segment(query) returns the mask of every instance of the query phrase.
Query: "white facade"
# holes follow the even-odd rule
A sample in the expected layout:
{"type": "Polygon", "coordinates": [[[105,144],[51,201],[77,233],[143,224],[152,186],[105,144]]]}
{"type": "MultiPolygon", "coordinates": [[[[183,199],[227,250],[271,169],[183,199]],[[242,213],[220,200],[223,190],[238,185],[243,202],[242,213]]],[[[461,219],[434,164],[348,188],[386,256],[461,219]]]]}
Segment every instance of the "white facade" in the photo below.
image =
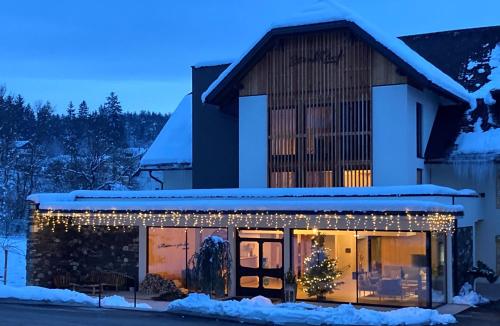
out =
{"type": "MultiPolygon", "coordinates": [[[[498,163],[490,162],[477,163],[457,162],[454,164],[437,164],[429,165],[429,169],[432,176],[432,183],[451,187],[466,188],[470,188],[485,196],[480,199],[480,205],[477,214],[466,214],[463,218],[458,220],[458,227],[465,227],[469,226],[473,227],[473,250],[474,255],[473,259],[474,263],[479,259],[494,270],[498,263],[498,256],[496,240],[496,236],[500,235],[500,210],[497,206],[497,186],[496,182],[497,174],[500,168],[498,163]]],[[[497,281],[496,290],[500,289],[500,281],[497,281]]],[[[483,279],[479,279],[478,282],[487,282],[483,279]]],[[[468,209],[469,205],[464,205],[464,209],[468,209]]]]}
{"type": "Polygon", "coordinates": [[[162,171],[163,180],[164,184],[164,189],[192,189],[192,169],[181,169],[179,170],[168,170],[162,171]]]}
{"type": "Polygon", "coordinates": [[[406,84],[394,85],[372,87],[373,113],[373,186],[408,185],[417,184],[417,169],[423,169],[422,183],[429,183],[429,176],[424,164],[424,158],[417,158],[416,121],[416,107],[419,102],[422,106],[422,138],[424,151],[428,142],[439,105],[439,97],[429,91],[421,91],[406,84]]]}
{"type": "Polygon", "coordinates": [[[268,161],[268,125],[267,102],[267,96],[254,96],[240,97],[239,102],[239,188],[264,188],[268,186],[268,171],[267,167],[268,161]]]}

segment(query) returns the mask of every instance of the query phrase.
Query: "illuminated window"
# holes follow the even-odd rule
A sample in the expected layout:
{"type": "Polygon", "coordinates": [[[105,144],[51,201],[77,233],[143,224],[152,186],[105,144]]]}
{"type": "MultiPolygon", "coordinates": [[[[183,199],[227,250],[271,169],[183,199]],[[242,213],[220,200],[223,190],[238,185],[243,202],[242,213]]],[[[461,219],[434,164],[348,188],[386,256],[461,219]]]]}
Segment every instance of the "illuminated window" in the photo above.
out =
{"type": "Polygon", "coordinates": [[[344,187],[367,187],[371,186],[371,170],[345,170],[344,173],[344,187]]]}
{"type": "Polygon", "coordinates": [[[147,272],[160,275],[166,279],[174,281],[178,287],[189,288],[190,284],[189,276],[190,274],[189,260],[200,247],[204,239],[209,236],[215,235],[227,240],[227,230],[215,228],[166,228],[150,227],[148,230],[148,243],[147,272]]]}

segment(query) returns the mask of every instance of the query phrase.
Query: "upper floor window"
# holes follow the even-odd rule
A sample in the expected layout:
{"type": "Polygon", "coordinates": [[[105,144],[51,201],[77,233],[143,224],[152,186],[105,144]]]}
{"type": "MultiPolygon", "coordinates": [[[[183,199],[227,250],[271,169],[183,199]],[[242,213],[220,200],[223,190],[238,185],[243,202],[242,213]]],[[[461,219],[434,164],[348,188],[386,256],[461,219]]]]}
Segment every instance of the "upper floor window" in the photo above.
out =
{"type": "Polygon", "coordinates": [[[423,158],[423,120],[422,122],[423,115],[422,108],[422,104],[417,102],[416,105],[416,143],[417,157],[419,158],[423,158]]]}

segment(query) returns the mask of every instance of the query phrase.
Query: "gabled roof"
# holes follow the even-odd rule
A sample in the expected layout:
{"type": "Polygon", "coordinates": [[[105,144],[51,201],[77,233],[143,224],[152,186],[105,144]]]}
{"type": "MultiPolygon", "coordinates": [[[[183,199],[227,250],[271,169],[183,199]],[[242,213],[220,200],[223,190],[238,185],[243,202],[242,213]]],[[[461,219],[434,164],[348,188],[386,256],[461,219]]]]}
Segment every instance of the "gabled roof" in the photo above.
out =
{"type": "Polygon", "coordinates": [[[202,95],[202,102],[216,103],[227,89],[227,87],[232,81],[242,77],[251,66],[262,56],[271,40],[278,36],[288,35],[301,32],[329,30],[336,28],[348,28],[385,56],[397,66],[402,72],[421,85],[435,90],[439,93],[460,102],[473,103],[469,92],[461,85],[425,59],[402,41],[395,37],[387,35],[345,8],[331,1],[318,1],[314,7],[291,19],[275,25],[257,42],[237,60],[226,69],[209,87],[202,95]]]}
{"type": "Polygon", "coordinates": [[[141,168],[161,169],[190,167],[192,163],[192,94],[190,93],[184,97],[170,117],[165,125],[141,160],[141,168]]]}

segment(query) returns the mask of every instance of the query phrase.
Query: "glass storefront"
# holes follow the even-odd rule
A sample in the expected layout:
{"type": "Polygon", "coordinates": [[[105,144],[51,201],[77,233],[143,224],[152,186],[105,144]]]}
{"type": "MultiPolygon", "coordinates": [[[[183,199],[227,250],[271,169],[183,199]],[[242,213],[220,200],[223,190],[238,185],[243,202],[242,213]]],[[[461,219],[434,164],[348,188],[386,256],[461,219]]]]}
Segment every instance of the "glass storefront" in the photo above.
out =
{"type": "MultiPolygon", "coordinates": [[[[333,258],[337,260],[337,268],[343,272],[338,281],[337,289],[330,293],[326,294],[324,300],[330,301],[347,302],[356,302],[356,281],[353,275],[356,269],[356,241],[355,232],[345,231],[319,230],[321,231],[305,230],[294,230],[292,239],[293,261],[294,271],[299,280],[305,276],[306,264],[307,258],[314,254],[314,237],[321,235],[324,239],[324,251],[329,258],[333,258]]],[[[302,282],[298,281],[297,300],[312,299],[317,299],[314,297],[309,297],[302,282]]]]}
{"type": "MultiPolygon", "coordinates": [[[[284,257],[289,254],[291,265],[298,279],[297,300],[313,300],[395,306],[436,306],[446,302],[447,281],[446,276],[446,235],[427,232],[361,231],[321,230],[309,230],[293,229],[291,233],[291,253],[284,252],[284,230],[238,230],[235,255],[237,294],[245,296],[264,295],[271,297],[281,297],[283,289],[284,257]],[[325,258],[329,258],[331,269],[341,273],[336,274],[334,289],[320,294],[311,290],[310,280],[317,276],[311,275],[311,269],[325,258]]],[[[155,273],[174,281],[179,287],[190,289],[190,279],[189,260],[207,236],[216,235],[227,240],[227,229],[205,228],[162,228],[150,227],[148,231],[148,254],[147,269],[148,273],[155,273]]]]}
{"type": "Polygon", "coordinates": [[[160,275],[166,279],[172,280],[179,288],[189,288],[189,261],[198,248],[200,248],[202,242],[207,236],[216,235],[227,240],[227,229],[209,228],[166,228],[150,227],[148,230],[148,240],[147,273],[151,273],[160,275]]]}
{"type": "Polygon", "coordinates": [[[292,263],[294,271],[298,279],[297,300],[315,300],[396,306],[430,306],[429,299],[433,305],[444,304],[446,295],[446,236],[424,232],[353,231],[313,230],[292,230],[292,263]],[[307,268],[311,266],[311,261],[318,249],[315,240],[320,235],[322,239],[322,255],[334,260],[336,270],[341,271],[341,275],[337,276],[335,289],[321,297],[312,295],[307,286],[307,268]]]}
{"type": "Polygon", "coordinates": [[[427,234],[419,232],[357,232],[358,277],[358,303],[379,304],[398,306],[427,306],[429,297],[428,276],[428,264],[426,250],[426,242],[427,234]]]}

